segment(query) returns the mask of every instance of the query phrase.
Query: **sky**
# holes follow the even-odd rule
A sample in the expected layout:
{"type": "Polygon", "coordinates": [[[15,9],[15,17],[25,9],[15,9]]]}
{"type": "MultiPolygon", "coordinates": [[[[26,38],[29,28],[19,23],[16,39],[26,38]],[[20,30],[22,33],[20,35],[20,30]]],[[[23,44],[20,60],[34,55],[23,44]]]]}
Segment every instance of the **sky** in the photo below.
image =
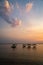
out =
{"type": "Polygon", "coordinates": [[[40,42],[41,41],[42,43],[43,39],[43,0],[0,0],[0,42],[5,42],[5,41],[9,42],[7,41],[11,42],[12,40],[18,42],[40,42]]]}

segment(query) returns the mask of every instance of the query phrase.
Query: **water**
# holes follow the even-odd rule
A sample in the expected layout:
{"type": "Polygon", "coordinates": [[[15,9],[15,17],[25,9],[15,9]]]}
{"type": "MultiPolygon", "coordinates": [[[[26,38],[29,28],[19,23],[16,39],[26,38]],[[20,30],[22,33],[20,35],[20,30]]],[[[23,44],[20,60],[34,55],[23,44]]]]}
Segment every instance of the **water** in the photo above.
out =
{"type": "Polygon", "coordinates": [[[0,65],[2,64],[7,65],[5,64],[10,65],[43,65],[43,44],[39,44],[35,47],[37,48],[32,49],[34,48],[24,48],[23,49],[22,44],[18,44],[16,48],[14,49],[11,48],[12,44],[1,44],[0,47],[0,62],[1,64],[0,65]]]}

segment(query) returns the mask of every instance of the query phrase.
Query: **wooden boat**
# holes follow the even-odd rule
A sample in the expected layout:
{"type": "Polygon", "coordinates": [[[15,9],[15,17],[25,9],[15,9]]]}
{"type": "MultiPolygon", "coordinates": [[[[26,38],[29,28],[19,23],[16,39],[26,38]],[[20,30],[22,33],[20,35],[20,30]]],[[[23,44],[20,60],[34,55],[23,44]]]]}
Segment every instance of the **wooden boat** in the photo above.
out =
{"type": "Polygon", "coordinates": [[[23,49],[25,46],[25,44],[23,44],[23,49]]]}
{"type": "Polygon", "coordinates": [[[10,47],[12,48],[16,48],[16,45],[14,44],[10,47]]]}
{"type": "Polygon", "coordinates": [[[27,44],[27,48],[31,48],[31,44],[27,44]]]}
{"type": "Polygon", "coordinates": [[[33,44],[33,49],[36,48],[36,44],[33,44]]]}

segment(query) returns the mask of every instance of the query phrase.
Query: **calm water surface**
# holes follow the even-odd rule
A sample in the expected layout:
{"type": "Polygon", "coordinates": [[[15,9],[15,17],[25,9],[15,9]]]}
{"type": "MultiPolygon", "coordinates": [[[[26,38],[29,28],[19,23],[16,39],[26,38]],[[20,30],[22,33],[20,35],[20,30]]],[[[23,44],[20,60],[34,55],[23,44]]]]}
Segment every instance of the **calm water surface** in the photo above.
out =
{"type": "MultiPolygon", "coordinates": [[[[22,44],[18,44],[16,48],[14,49],[11,48],[12,44],[1,44],[0,47],[0,60],[3,59],[12,59],[13,61],[16,60],[19,62],[19,60],[21,60],[25,62],[26,61],[32,61],[37,62],[41,62],[42,64],[43,65],[43,44],[37,44],[36,48],[33,49],[33,48],[28,49],[30,48],[24,48],[23,49],[22,44]]],[[[22,63],[22,65],[23,65],[23,64],[22,63]]],[[[35,65],[35,64],[34,63],[34,65],[35,65]]],[[[40,65],[41,65],[41,64],[40,63],[40,65]]]]}

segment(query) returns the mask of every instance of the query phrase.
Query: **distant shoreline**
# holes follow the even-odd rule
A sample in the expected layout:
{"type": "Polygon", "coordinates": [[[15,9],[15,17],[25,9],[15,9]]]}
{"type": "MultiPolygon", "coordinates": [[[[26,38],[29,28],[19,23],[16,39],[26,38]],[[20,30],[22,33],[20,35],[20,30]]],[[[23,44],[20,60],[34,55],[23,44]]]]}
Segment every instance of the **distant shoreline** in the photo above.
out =
{"type": "Polygon", "coordinates": [[[0,45],[7,44],[43,44],[43,43],[0,43],[0,45]]]}

